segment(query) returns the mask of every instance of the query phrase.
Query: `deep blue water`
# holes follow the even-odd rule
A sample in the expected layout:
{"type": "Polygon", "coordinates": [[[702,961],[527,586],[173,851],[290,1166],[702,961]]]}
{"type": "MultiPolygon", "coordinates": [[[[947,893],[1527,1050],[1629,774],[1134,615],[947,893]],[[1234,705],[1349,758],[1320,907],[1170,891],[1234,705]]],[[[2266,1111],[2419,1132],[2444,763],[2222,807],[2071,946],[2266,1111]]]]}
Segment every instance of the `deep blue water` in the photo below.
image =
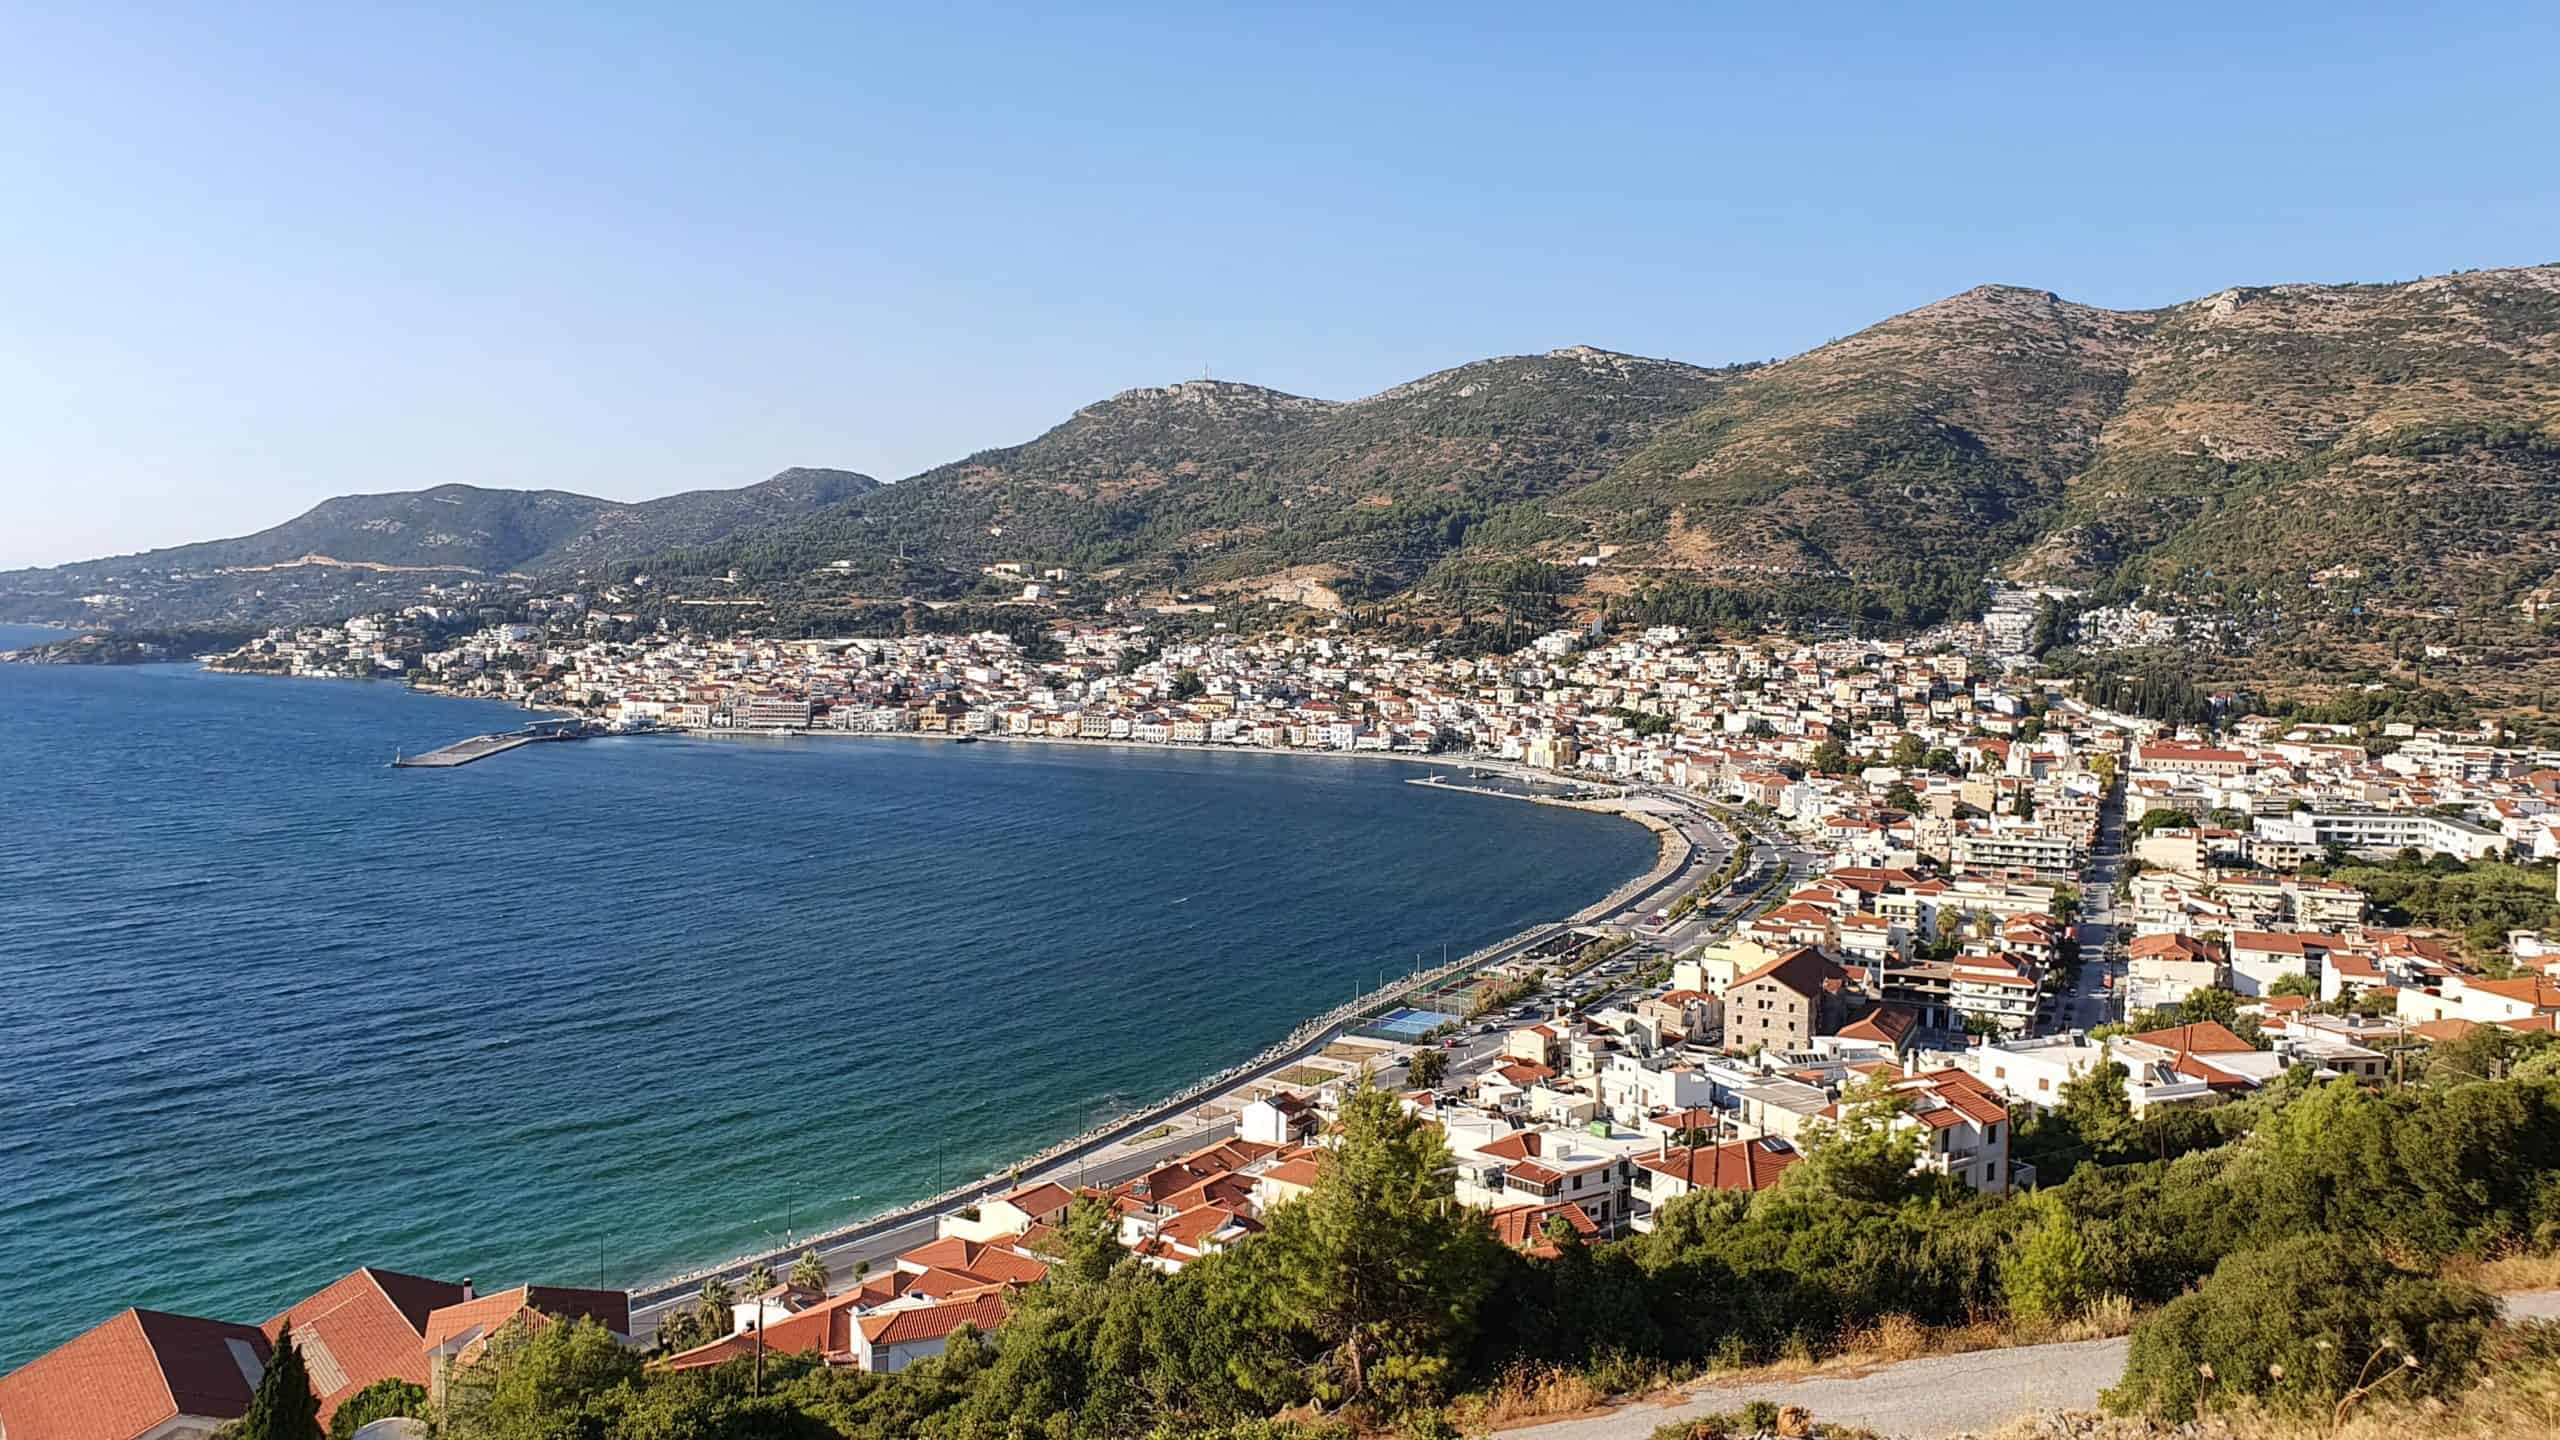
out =
{"type": "Polygon", "coordinates": [[[932,1192],[1076,1130],[1088,1103],[1153,1098],[1243,1057],[1420,952],[1462,951],[1588,903],[1650,863],[1652,838],[1616,819],[1404,786],[1411,766],[1319,758],[884,740],[621,739],[528,748],[453,771],[391,771],[389,756],[523,721],[521,711],[360,683],[210,676],[181,665],[118,669],[0,666],[0,1276],[0,1369],[131,1303],[256,1321],[358,1263],[501,1282],[637,1283],[932,1192]]]}

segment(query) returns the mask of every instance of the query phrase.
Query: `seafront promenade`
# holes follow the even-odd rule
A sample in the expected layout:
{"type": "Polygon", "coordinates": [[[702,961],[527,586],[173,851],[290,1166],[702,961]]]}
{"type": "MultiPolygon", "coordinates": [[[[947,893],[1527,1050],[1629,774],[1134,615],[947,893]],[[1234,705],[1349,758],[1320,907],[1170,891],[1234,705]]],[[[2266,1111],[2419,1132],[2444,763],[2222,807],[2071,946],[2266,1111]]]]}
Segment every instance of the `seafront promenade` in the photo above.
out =
{"type": "MultiPolygon", "coordinates": [[[[938,1217],[1020,1186],[1047,1180],[1071,1187],[1116,1185],[1151,1170],[1169,1158],[1233,1134],[1238,1109],[1280,1083],[1279,1077],[1323,1054],[1371,1018],[1454,978],[1510,960],[1576,927],[1638,917],[1713,873],[1699,864],[1702,850],[1681,822],[1718,828],[1744,844],[1751,840],[1703,812],[1656,804],[1632,791],[1606,800],[1544,801],[1619,814],[1655,831],[1661,843],[1654,866],[1566,919],[1542,923],[1453,961],[1406,975],[1303,1022],[1264,1051],[1157,1101],[1032,1154],[1016,1164],[894,1210],[809,1236],[768,1252],[740,1256],[631,1291],[633,1336],[646,1340],[669,1311],[696,1298],[704,1282],[716,1278],[734,1284],[761,1263],[781,1272],[804,1250],[815,1250],[839,1278],[863,1263],[875,1266],[935,1236],[938,1217]]],[[[1398,1074],[1411,1047],[1380,1047],[1380,1077],[1398,1074]]],[[[1515,799],[1537,798],[1487,789],[1486,795],[1515,799]]]]}

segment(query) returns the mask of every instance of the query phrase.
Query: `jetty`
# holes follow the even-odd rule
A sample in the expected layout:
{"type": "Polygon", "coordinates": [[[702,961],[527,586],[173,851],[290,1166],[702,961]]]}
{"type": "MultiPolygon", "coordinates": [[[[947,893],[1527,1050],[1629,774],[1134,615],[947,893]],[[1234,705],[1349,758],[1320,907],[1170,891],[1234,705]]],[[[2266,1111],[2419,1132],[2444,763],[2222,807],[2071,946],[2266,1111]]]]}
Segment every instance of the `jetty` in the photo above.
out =
{"type": "Polygon", "coordinates": [[[396,754],[391,764],[395,768],[450,768],[468,764],[528,744],[584,739],[587,733],[583,720],[571,718],[538,722],[519,730],[474,736],[415,756],[396,754]]]}

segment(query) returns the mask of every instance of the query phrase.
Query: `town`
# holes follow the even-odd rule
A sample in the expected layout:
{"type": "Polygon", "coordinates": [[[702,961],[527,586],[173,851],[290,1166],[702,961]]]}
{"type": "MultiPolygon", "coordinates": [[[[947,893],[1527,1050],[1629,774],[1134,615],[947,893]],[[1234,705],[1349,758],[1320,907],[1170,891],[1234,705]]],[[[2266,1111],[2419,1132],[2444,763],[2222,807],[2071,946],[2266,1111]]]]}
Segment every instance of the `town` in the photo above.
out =
{"type": "Polygon", "coordinates": [[[288,1328],[328,1414],[382,1385],[439,1395],[503,1322],[589,1319],[679,1371],[782,1352],[891,1373],[1002,1323],[1012,1297],[1050,1272],[1076,1206],[1095,1206],[1137,1262],[1169,1273],[1254,1239],[1320,1181],[1350,1096],[1385,1086],[1448,1147],[1455,1197],[1524,1254],[1645,1232],[1684,1194],[1766,1191],[1850,1126],[1905,1135],[1914,1170],[1951,1188],[2005,1196],[2044,1179],[2020,1133],[2071,1095],[2110,1085],[2133,1115],[2221,1105],[2307,1076],[2383,1086],[2482,1028],[2547,1033],[2560,1021],[2560,949],[2546,935],[2560,849],[2560,756],[2486,728],[2226,714],[2181,724],[2110,710],[2072,684],[2038,678],[2017,650],[2019,606],[1912,639],[1697,637],[1677,627],[1554,629],[1509,656],[1461,656],[1326,628],[1252,635],[1065,619],[1029,641],[991,632],[793,640],[664,630],[642,636],[573,594],[520,619],[471,628],[415,610],[270,632],[214,669],[383,677],[580,716],[615,733],[910,735],[958,740],[1201,746],[1431,758],[1442,782],[1476,771],[1528,798],[1607,803],[1664,833],[1665,865],[1632,898],[1377,996],[1182,1104],[1172,1123],[1085,1136],[1088,1149],[925,1210],[639,1294],[531,1287],[483,1300],[459,1283],[364,1269],[258,1326],[130,1310],[0,1380],[0,1434],[107,1440],[202,1434],[239,1415],[288,1328]],[[2424,900],[2452,879],[2502,882],[2507,906],[2450,917],[2424,900]],[[101,1374],[135,1403],[72,1420],[101,1374]]]}

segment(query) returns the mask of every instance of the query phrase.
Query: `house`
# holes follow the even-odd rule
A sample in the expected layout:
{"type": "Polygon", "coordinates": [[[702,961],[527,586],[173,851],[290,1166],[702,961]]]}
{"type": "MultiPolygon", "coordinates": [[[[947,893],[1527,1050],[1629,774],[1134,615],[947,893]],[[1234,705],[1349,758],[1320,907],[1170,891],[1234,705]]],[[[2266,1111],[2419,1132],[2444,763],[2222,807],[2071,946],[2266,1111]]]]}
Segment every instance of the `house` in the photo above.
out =
{"type": "Polygon", "coordinates": [[[2232,988],[2244,997],[2269,994],[2275,982],[2286,975],[2296,975],[2317,982],[2331,952],[2346,948],[2348,943],[2342,936],[2310,932],[2277,932],[2241,930],[2232,934],[2230,964],[2232,988]]]}
{"type": "Polygon", "coordinates": [[[131,1308],[0,1379],[0,1436],[8,1440],[204,1440],[219,1426],[242,1416],[272,1352],[266,1333],[253,1326],[131,1308]]]}
{"type": "Polygon", "coordinates": [[[1707,1189],[1755,1192],[1774,1187],[1787,1170],[1803,1156],[1784,1139],[1763,1137],[1716,1144],[1664,1149],[1661,1153],[1637,1160],[1633,1196],[1644,1205],[1633,1222],[1638,1230],[1650,1229],[1653,1214],[1671,1201],[1694,1190],[1707,1189]]]}
{"type": "Polygon", "coordinates": [[[890,1307],[860,1318],[853,1327],[853,1356],[859,1368],[877,1373],[895,1373],[923,1360],[943,1355],[951,1336],[964,1327],[982,1333],[991,1332],[1004,1321],[1005,1303],[1000,1294],[988,1293],[907,1308],[890,1307]]]}
{"type": "Polygon", "coordinates": [[[271,1319],[263,1327],[131,1309],[0,1380],[0,1440],[196,1440],[241,1415],[288,1322],[326,1416],[352,1394],[381,1379],[405,1378],[439,1397],[452,1368],[476,1360],[496,1330],[521,1317],[538,1324],[554,1318],[593,1317],[619,1336],[629,1335],[628,1296],[623,1292],[528,1286],[479,1298],[468,1281],[455,1284],[368,1268],[357,1270],[271,1319]]]}
{"type": "Polygon", "coordinates": [[[1600,1227],[1577,1202],[1561,1202],[1549,1204],[1521,1204],[1493,1211],[1488,1218],[1496,1238],[1508,1247],[1538,1258],[1554,1258],[1561,1253],[1551,1228],[1559,1218],[1579,1238],[1587,1241],[1600,1235],[1600,1227]]]}
{"type": "Polygon", "coordinates": [[[1892,1082],[1892,1087],[1910,1106],[1895,1122],[1897,1128],[1919,1127],[1923,1141],[1914,1169],[1946,1175],[1978,1191],[2001,1195],[2008,1191],[2010,1126],[2007,1106],[1988,1085],[1961,1069],[1945,1067],[1892,1082]]]}
{"type": "Polygon", "coordinates": [[[1253,1101],[1244,1107],[1239,1119],[1239,1136],[1248,1142],[1281,1147],[1302,1143],[1313,1138],[1322,1127],[1322,1117],[1312,1100],[1286,1090],[1253,1101]]]}
{"type": "Polygon", "coordinates": [[[1074,1199],[1073,1192],[1053,1182],[1041,1182],[1026,1186],[977,1206],[974,1218],[965,1211],[940,1217],[936,1235],[980,1242],[1021,1235],[1040,1225],[1056,1225],[1062,1221],[1074,1199]]]}
{"type": "Polygon", "coordinates": [[[420,1341],[428,1357],[430,1376],[427,1387],[434,1402],[441,1403],[453,1369],[469,1365],[485,1352],[489,1338],[517,1320],[537,1327],[558,1320],[591,1319],[618,1337],[628,1338],[631,1331],[628,1293],[620,1291],[527,1285],[482,1296],[473,1295],[466,1281],[463,1299],[429,1312],[420,1341]]]}
{"type": "Polygon", "coordinates": [[[1790,1051],[1808,1048],[1814,1036],[1836,1031],[1847,1007],[1840,970],[1817,949],[1800,945],[1734,982],[1726,994],[1725,1049],[1736,1050],[1758,1047],[1790,1051]]]}
{"type": "Polygon", "coordinates": [[[309,1371],[324,1425],[344,1400],[379,1380],[397,1378],[425,1388],[433,1378],[424,1342],[431,1315],[472,1298],[469,1282],[457,1284],[362,1267],[267,1321],[261,1328],[272,1344],[290,1322],[293,1342],[309,1371]]]}

